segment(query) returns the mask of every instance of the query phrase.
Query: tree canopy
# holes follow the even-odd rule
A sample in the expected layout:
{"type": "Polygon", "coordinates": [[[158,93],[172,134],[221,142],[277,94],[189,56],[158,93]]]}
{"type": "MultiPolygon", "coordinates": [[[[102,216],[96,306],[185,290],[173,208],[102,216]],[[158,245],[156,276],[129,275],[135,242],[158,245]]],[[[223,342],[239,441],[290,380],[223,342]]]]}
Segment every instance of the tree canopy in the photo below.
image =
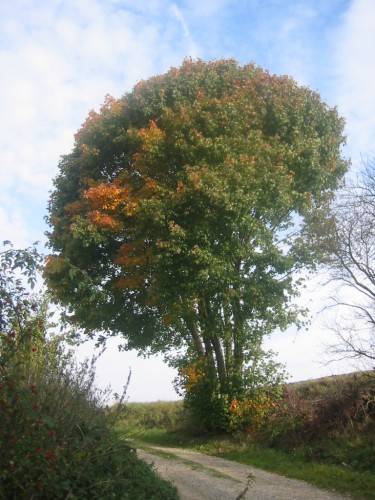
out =
{"type": "Polygon", "coordinates": [[[291,301],[297,291],[292,272],[312,262],[307,249],[298,245],[297,228],[304,224],[304,217],[320,207],[338,186],[348,166],[339,153],[343,142],[343,120],[334,109],[322,102],[319,95],[286,76],[275,76],[252,64],[240,66],[233,59],[209,62],[186,60],[181,66],[137,84],[134,89],[119,99],[107,97],[99,113],[92,111],[77,134],[72,152],[61,159],[49,205],[49,243],[53,252],[46,267],[46,277],[57,298],[71,309],[72,319],[84,328],[123,335],[129,348],[167,353],[173,347],[186,347],[192,356],[210,358],[222,382],[231,377],[241,377],[252,350],[263,335],[297,321],[297,312],[291,301]]]}

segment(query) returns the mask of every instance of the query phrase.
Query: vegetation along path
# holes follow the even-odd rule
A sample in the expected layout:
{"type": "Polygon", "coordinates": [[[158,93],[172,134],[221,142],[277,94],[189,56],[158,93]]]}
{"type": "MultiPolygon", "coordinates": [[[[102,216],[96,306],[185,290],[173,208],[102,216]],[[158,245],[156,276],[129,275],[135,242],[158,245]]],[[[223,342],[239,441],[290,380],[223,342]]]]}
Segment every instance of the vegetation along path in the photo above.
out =
{"type": "Polygon", "coordinates": [[[287,478],[227,460],[202,454],[198,452],[176,448],[159,447],[137,443],[139,457],[154,466],[160,476],[176,486],[182,500],[215,500],[219,499],[228,500],[248,499],[267,500],[305,500],[312,499],[317,500],[342,499],[346,498],[335,493],[317,489],[305,482],[287,478]]]}

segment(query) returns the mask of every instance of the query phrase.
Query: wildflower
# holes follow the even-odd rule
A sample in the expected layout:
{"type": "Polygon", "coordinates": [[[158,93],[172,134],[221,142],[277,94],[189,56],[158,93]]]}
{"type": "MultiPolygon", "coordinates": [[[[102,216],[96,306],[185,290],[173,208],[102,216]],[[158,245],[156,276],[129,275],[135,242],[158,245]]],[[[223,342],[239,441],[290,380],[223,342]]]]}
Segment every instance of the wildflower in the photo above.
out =
{"type": "Polygon", "coordinates": [[[39,411],[39,406],[40,405],[36,404],[34,406],[34,411],[37,412],[39,411]]]}
{"type": "Polygon", "coordinates": [[[46,458],[51,458],[53,454],[54,453],[50,450],[47,450],[46,454],[46,458]]]}
{"type": "Polygon", "coordinates": [[[33,393],[36,393],[37,389],[36,384],[32,384],[30,388],[33,393]]]}

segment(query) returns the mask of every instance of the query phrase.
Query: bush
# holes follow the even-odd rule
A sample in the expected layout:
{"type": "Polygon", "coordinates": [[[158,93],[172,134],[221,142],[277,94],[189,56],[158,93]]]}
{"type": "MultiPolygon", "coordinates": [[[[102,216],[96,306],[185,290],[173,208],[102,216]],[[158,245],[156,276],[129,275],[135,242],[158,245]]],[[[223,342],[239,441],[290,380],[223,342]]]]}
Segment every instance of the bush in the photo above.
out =
{"type": "Polygon", "coordinates": [[[310,382],[291,384],[285,387],[284,394],[265,425],[261,430],[261,439],[272,446],[289,451],[299,448],[303,449],[308,459],[348,465],[357,469],[375,470],[374,408],[375,394],[375,379],[368,373],[357,373],[349,375],[320,379],[310,382]]]}
{"type": "Polygon", "coordinates": [[[219,382],[214,367],[212,367],[209,361],[205,359],[199,359],[179,368],[179,377],[176,381],[176,387],[182,393],[184,393],[184,404],[189,416],[190,426],[194,433],[221,432],[227,431],[228,425],[228,412],[229,400],[228,395],[221,392],[219,382]]]}
{"type": "Polygon", "coordinates": [[[74,361],[73,351],[66,348],[67,335],[50,333],[47,299],[43,294],[34,294],[27,288],[36,284],[37,274],[41,261],[35,250],[16,251],[11,248],[0,254],[0,450],[0,498],[122,498],[126,499],[159,498],[177,498],[176,490],[172,486],[158,478],[148,465],[137,459],[135,451],[118,438],[113,429],[117,414],[109,411],[107,405],[109,391],[98,391],[94,386],[95,368],[95,358],[78,365],[74,361]]]}
{"type": "Polygon", "coordinates": [[[263,425],[272,409],[280,398],[286,375],[283,366],[273,361],[273,351],[266,352],[262,350],[260,345],[254,344],[253,358],[249,360],[248,365],[240,377],[232,377],[228,376],[226,382],[220,383],[215,370],[205,358],[180,367],[179,372],[179,377],[176,381],[176,385],[184,395],[184,404],[189,413],[193,429],[198,433],[204,433],[208,432],[233,434],[242,431],[255,431],[263,425]]]}

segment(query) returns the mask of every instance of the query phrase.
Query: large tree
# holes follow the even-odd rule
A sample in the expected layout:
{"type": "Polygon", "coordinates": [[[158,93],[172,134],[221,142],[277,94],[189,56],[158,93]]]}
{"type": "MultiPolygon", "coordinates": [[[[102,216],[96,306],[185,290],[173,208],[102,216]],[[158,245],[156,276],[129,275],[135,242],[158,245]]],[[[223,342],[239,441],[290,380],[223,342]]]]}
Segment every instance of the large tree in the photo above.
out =
{"type": "Polygon", "coordinates": [[[343,141],[343,120],[310,89],[298,86],[289,76],[274,76],[250,63],[242,67],[232,60],[209,62],[185,60],[182,66],[138,84],[120,99],[107,98],[99,113],[92,111],[77,134],[73,152],[62,157],[49,204],[50,244],[53,251],[46,269],[47,281],[59,300],[70,308],[72,319],[82,327],[123,335],[129,348],[167,353],[173,348],[186,348],[189,357],[207,359],[214,368],[222,388],[239,386],[254,348],[262,336],[297,321],[297,311],[291,302],[297,290],[292,273],[312,262],[308,251],[297,244],[296,230],[304,225],[304,216],[319,208],[337,187],[348,166],[339,154],[343,141]]]}

